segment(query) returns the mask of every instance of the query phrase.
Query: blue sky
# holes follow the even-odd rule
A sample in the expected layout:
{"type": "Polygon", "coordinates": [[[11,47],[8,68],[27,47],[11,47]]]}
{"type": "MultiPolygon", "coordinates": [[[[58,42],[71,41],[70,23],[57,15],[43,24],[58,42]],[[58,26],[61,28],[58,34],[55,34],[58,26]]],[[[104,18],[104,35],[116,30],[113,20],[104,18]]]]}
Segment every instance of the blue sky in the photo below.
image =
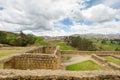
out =
{"type": "Polygon", "coordinates": [[[28,0],[0,0],[0,30],[14,32],[18,32],[22,30],[25,33],[31,33],[38,36],[60,36],[76,34],[86,34],[90,33],[101,34],[120,34],[120,4],[120,0],[43,0],[32,0],[28,2],[28,0]]]}

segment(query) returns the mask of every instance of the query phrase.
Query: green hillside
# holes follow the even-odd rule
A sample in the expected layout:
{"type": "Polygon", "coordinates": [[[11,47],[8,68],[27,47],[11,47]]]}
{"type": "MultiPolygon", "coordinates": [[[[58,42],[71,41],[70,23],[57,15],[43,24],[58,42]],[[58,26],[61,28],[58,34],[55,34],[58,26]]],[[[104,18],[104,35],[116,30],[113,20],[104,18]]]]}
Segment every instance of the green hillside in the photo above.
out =
{"type": "Polygon", "coordinates": [[[87,39],[79,37],[70,37],[68,40],[66,37],[61,40],[55,41],[57,40],[51,41],[46,41],[45,42],[44,37],[38,37],[34,35],[29,34],[27,35],[22,32],[22,31],[18,34],[10,32],[2,31],[0,31],[0,46],[30,46],[28,45],[37,46],[52,45],[56,45],[60,46],[60,49],[63,50],[78,50],[87,51],[85,50],[90,51],[98,51],[96,50],[101,51],[120,51],[120,42],[119,38],[118,40],[103,40],[87,39]]]}

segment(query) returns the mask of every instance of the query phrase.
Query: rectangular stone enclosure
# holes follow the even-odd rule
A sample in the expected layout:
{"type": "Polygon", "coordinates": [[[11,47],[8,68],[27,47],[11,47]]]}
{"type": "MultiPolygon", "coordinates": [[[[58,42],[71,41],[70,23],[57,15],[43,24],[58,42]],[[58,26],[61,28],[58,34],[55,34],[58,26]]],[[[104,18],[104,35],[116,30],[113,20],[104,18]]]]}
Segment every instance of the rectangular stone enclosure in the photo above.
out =
{"type": "Polygon", "coordinates": [[[15,55],[11,57],[7,60],[4,62],[4,69],[20,69],[24,70],[29,69],[55,69],[53,70],[58,69],[60,68],[61,58],[61,54],[59,50],[59,47],[57,46],[45,46],[47,47],[43,46],[45,47],[41,47],[30,50],[25,52],[25,53],[17,55],[15,55]]]}

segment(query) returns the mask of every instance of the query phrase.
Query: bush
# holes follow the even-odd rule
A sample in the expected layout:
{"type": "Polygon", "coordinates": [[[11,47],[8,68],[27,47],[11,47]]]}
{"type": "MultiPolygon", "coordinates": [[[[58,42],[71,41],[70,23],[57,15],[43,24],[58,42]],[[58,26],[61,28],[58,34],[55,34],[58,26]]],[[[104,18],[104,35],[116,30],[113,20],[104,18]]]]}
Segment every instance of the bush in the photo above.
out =
{"type": "Polygon", "coordinates": [[[70,37],[67,39],[65,40],[69,40],[69,45],[71,45],[71,46],[76,48],[80,50],[86,50],[91,51],[96,50],[94,45],[93,45],[92,41],[91,41],[87,39],[82,38],[78,36],[79,37],[70,37]]]}
{"type": "Polygon", "coordinates": [[[6,44],[14,46],[26,46],[26,45],[35,43],[35,37],[32,35],[25,35],[21,30],[20,34],[16,34],[7,32],[2,32],[1,30],[0,35],[0,43],[2,44],[6,44]]]}

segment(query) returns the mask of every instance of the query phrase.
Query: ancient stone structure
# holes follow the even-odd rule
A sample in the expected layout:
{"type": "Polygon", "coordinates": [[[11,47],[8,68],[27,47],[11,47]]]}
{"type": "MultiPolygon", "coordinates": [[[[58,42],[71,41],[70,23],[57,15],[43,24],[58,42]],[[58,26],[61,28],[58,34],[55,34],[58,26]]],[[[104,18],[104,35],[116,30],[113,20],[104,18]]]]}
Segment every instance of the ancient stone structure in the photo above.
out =
{"type": "Polygon", "coordinates": [[[112,69],[115,70],[120,70],[120,66],[115,64],[116,63],[109,62],[103,58],[101,57],[106,56],[113,56],[108,54],[107,55],[105,54],[106,55],[102,54],[100,55],[92,54],[92,58],[99,62],[108,66],[112,69]]]}
{"type": "Polygon", "coordinates": [[[108,62],[103,58],[101,56],[107,56],[109,55],[119,59],[120,57],[120,51],[60,51],[58,46],[44,46],[42,47],[34,48],[25,52],[25,53],[20,54],[16,54],[8,57],[6,58],[0,59],[0,63],[1,61],[4,65],[4,69],[1,69],[0,72],[0,80],[120,80],[120,67],[112,63],[108,62]],[[92,55],[92,58],[97,61],[101,63],[102,64],[106,64],[114,70],[110,71],[108,70],[94,71],[75,71],[57,70],[61,68],[61,58],[62,54],[71,54],[88,55],[92,55]]]}
{"type": "Polygon", "coordinates": [[[43,46],[45,47],[41,47],[30,50],[25,52],[25,53],[17,55],[11,56],[8,60],[4,61],[4,69],[26,69],[24,70],[29,69],[59,69],[60,67],[61,60],[61,56],[58,45],[57,47],[53,46],[45,46],[47,47],[43,46]]]}
{"type": "Polygon", "coordinates": [[[111,55],[120,55],[120,51],[77,51],[71,50],[67,50],[65,51],[61,51],[61,54],[72,54],[77,55],[75,54],[82,55],[90,55],[95,54],[100,55],[98,54],[111,55]]]}
{"type": "Polygon", "coordinates": [[[120,71],[112,71],[114,70],[110,71],[72,71],[56,70],[0,70],[0,80],[120,80],[120,71]]]}

